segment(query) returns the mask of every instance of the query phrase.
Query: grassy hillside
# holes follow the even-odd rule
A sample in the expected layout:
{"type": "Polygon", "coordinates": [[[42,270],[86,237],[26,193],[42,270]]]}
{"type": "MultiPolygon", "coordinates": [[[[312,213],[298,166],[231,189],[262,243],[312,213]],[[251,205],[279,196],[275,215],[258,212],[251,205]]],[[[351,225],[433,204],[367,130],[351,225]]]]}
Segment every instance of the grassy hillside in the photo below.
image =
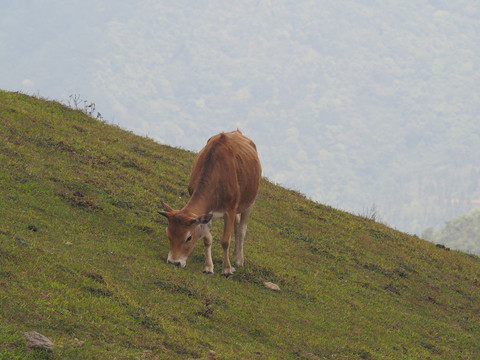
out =
{"type": "Polygon", "coordinates": [[[369,220],[312,202],[299,194],[263,180],[259,197],[250,222],[245,245],[247,264],[229,279],[220,276],[221,248],[218,242],[222,222],[215,224],[213,255],[217,273],[213,276],[203,275],[203,246],[198,244],[184,270],[165,263],[168,247],[164,229],[166,221],[156,212],[162,199],[177,208],[186,203],[188,175],[195,154],[162,145],[98,121],[57,103],[0,91],[0,359],[205,359],[209,350],[215,350],[219,359],[444,359],[472,359],[480,357],[480,262],[477,257],[441,248],[369,220]],[[52,352],[27,351],[23,337],[24,331],[38,331],[51,339],[56,346],[52,352]],[[274,292],[263,287],[264,280],[278,284],[283,291],[274,292]]]}

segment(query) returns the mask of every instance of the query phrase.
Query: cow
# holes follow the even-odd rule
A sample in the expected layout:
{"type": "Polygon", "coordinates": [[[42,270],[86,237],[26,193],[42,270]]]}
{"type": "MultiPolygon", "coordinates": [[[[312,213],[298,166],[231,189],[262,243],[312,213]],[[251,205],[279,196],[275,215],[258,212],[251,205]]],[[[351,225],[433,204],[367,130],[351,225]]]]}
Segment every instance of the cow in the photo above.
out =
{"type": "Polygon", "coordinates": [[[169,220],[166,230],[170,245],[167,262],[185,268],[187,259],[191,253],[197,240],[203,237],[205,248],[205,260],[204,273],[213,275],[214,269],[211,252],[212,238],[209,228],[212,219],[224,218],[224,227],[221,243],[223,250],[222,275],[229,277],[235,272],[235,268],[231,265],[229,257],[229,250],[232,227],[235,231],[235,238],[234,261],[237,266],[244,266],[243,246],[248,220],[251,213],[258,193],[261,176],[261,167],[255,144],[238,130],[230,132],[217,134],[209,139],[206,145],[196,156],[190,176],[188,187],[190,198],[186,205],[180,210],[173,210],[169,205],[162,202],[164,210],[158,212],[169,220]]]}

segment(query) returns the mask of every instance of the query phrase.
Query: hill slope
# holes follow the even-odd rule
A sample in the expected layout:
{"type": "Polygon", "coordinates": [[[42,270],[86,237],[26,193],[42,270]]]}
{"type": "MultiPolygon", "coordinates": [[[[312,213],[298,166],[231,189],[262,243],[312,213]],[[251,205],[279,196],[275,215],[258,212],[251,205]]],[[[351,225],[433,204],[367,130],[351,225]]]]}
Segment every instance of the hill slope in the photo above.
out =
{"type": "Polygon", "coordinates": [[[202,275],[203,249],[198,243],[185,269],[179,269],[165,263],[168,246],[164,230],[165,222],[156,212],[162,199],[178,208],[186,202],[186,186],[194,154],[162,145],[98,121],[58,104],[18,94],[0,91],[0,359],[67,358],[168,359],[204,358],[209,349],[216,350],[219,359],[275,359],[358,358],[362,359],[437,358],[478,358],[480,354],[480,262],[477,257],[438,248],[432,244],[396,231],[381,224],[309,201],[299,194],[263,180],[260,194],[249,225],[245,247],[247,263],[230,280],[219,276],[221,250],[218,240],[221,223],[215,223],[213,255],[217,273],[213,277],[202,275]],[[57,346],[52,352],[27,352],[23,338],[24,331],[37,331],[49,337],[57,346]],[[282,292],[273,292],[262,287],[263,280],[279,284],[282,292]]]}

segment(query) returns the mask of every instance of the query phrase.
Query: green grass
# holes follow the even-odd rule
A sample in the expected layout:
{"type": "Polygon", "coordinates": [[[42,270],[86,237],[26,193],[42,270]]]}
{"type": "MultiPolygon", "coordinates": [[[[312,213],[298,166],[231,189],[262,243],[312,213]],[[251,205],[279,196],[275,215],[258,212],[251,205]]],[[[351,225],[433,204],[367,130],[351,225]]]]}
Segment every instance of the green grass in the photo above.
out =
{"type": "Polygon", "coordinates": [[[219,241],[222,223],[213,226],[215,276],[203,275],[203,246],[198,243],[184,270],[165,264],[168,247],[163,216],[157,215],[162,199],[178,209],[186,203],[188,177],[195,154],[166,146],[88,117],[80,111],[71,110],[57,103],[20,94],[0,92],[0,359],[205,359],[209,350],[216,350],[219,359],[473,359],[480,358],[480,259],[464,253],[446,250],[378,223],[310,201],[300,194],[283,188],[263,179],[258,200],[250,221],[245,246],[246,264],[229,279],[219,276],[222,256],[219,241]],[[23,337],[25,331],[38,331],[51,339],[56,346],[53,351],[28,351],[23,337]],[[275,293],[263,287],[264,280],[277,283],[283,291],[275,293]]]}

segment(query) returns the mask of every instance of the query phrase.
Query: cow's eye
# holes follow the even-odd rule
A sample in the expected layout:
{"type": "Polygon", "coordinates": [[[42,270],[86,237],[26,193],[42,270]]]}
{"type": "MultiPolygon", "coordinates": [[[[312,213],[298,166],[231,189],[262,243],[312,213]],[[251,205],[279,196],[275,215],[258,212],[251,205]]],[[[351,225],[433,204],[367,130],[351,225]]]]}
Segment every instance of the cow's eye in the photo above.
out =
{"type": "Polygon", "coordinates": [[[186,242],[188,242],[192,240],[192,235],[189,235],[186,240],[186,242]]]}

